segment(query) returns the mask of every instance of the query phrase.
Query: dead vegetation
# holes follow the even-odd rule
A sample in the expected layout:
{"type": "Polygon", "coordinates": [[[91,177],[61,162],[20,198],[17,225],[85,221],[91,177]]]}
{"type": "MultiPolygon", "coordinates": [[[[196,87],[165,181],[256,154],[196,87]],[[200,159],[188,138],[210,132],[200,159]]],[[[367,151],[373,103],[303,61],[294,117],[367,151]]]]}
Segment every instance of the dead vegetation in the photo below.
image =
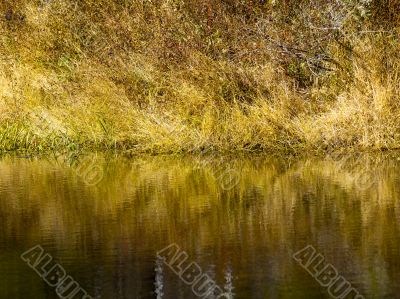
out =
{"type": "Polygon", "coordinates": [[[206,149],[221,151],[323,151],[339,149],[394,149],[400,146],[400,130],[398,126],[400,81],[399,72],[399,1],[309,1],[180,0],[162,1],[83,0],[78,2],[54,0],[30,1],[19,0],[0,2],[0,147],[3,151],[18,150],[39,150],[81,146],[92,149],[117,148],[139,152],[188,152],[206,149]],[[63,130],[52,129],[51,134],[37,134],[37,123],[27,116],[34,108],[62,125],[63,130]]]}

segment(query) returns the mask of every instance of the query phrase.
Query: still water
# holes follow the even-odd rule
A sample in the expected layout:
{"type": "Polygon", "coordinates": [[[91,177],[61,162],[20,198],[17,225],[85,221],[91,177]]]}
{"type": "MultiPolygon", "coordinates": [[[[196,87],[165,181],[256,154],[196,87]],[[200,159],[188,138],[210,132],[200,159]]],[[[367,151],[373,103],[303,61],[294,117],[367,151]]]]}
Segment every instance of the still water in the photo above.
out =
{"type": "Polygon", "coordinates": [[[291,256],[310,244],[323,257],[325,264],[331,264],[364,298],[400,298],[400,159],[393,154],[299,159],[262,157],[242,158],[232,157],[140,157],[132,159],[91,154],[90,159],[101,173],[101,180],[96,184],[88,184],[84,175],[87,164],[80,167],[48,158],[4,157],[0,159],[0,298],[58,298],[54,287],[50,286],[20,258],[21,254],[39,244],[92,298],[151,298],[166,299],[197,298],[189,285],[170,269],[165,261],[156,256],[158,252],[173,242],[187,257],[187,264],[193,262],[232,298],[285,298],[297,299],[332,298],[324,287],[291,256]],[[226,173],[233,178],[231,184],[227,184],[226,173]]]}

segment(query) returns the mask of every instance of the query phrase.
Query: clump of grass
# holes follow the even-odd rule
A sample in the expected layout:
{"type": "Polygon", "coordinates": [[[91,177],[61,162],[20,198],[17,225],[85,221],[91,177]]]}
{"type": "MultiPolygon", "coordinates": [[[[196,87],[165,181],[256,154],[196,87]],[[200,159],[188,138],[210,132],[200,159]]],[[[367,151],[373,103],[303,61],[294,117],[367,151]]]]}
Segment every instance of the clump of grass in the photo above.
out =
{"type": "Polygon", "coordinates": [[[399,20],[395,13],[398,2],[358,1],[320,1],[317,6],[311,1],[167,1],[81,1],[77,3],[69,0],[35,1],[18,0],[0,3],[0,65],[0,151],[22,150],[37,151],[78,147],[90,149],[121,149],[136,152],[169,153],[204,151],[276,151],[280,152],[327,151],[338,149],[397,149],[400,144],[400,130],[397,125],[400,114],[399,100],[399,20]],[[38,132],[34,121],[25,115],[33,108],[41,109],[66,130],[54,128],[45,134],[38,132]]]}

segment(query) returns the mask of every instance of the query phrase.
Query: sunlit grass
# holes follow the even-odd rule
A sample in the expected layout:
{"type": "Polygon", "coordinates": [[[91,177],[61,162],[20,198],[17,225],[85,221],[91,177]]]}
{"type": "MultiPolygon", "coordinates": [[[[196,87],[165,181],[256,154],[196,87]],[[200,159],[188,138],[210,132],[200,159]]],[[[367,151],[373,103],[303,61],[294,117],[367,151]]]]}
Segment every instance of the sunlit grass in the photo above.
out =
{"type": "Polygon", "coordinates": [[[400,147],[399,106],[400,79],[398,23],[392,6],[385,7],[389,23],[383,22],[384,15],[377,14],[375,1],[369,10],[369,19],[358,15],[343,22],[340,32],[327,34],[311,28],[304,20],[319,20],[321,27],[326,26],[318,13],[330,5],[321,0],[321,8],[308,6],[307,2],[282,4],[278,1],[244,5],[234,0],[230,5],[217,1],[209,1],[205,4],[192,1],[183,2],[103,1],[80,1],[78,5],[70,1],[21,1],[0,4],[0,10],[6,21],[0,23],[0,151],[39,151],[80,147],[91,149],[118,149],[132,152],[175,153],[209,150],[216,151],[260,151],[300,153],[306,151],[328,151],[337,149],[360,150],[396,149],[400,147]],[[26,114],[37,107],[68,132],[54,128],[45,134],[38,132],[37,125],[26,114]],[[290,52],[292,48],[303,48],[304,52],[290,52]],[[284,21],[289,12],[292,23],[284,21]],[[325,55],[329,59],[317,60],[325,55]]]}

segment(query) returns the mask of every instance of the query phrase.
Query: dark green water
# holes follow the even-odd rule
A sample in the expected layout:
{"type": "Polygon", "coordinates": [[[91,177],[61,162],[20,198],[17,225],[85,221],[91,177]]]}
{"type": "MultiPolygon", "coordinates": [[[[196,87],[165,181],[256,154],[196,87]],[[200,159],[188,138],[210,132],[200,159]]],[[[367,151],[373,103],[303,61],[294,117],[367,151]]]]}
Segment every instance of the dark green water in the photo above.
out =
{"type": "Polygon", "coordinates": [[[91,156],[97,171],[101,171],[101,182],[88,186],[87,161],[71,165],[47,160],[5,157],[0,160],[0,298],[58,298],[54,288],[47,285],[43,279],[20,258],[21,254],[38,244],[48,253],[94,298],[155,298],[162,299],[197,298],[185,283],[157,257],[157,252],[173,242],[188,254],[188,261],[197,263],[232,298],[283,298],[304,299],[331,298],[326,287],[322,286],[292,258],[294,252],[311,245],[366,298],[400,298],[400,162],[396,156],[383,155],[316,159],[230,158],[171,158],[155,157],[132,159],[91,156]]]}

